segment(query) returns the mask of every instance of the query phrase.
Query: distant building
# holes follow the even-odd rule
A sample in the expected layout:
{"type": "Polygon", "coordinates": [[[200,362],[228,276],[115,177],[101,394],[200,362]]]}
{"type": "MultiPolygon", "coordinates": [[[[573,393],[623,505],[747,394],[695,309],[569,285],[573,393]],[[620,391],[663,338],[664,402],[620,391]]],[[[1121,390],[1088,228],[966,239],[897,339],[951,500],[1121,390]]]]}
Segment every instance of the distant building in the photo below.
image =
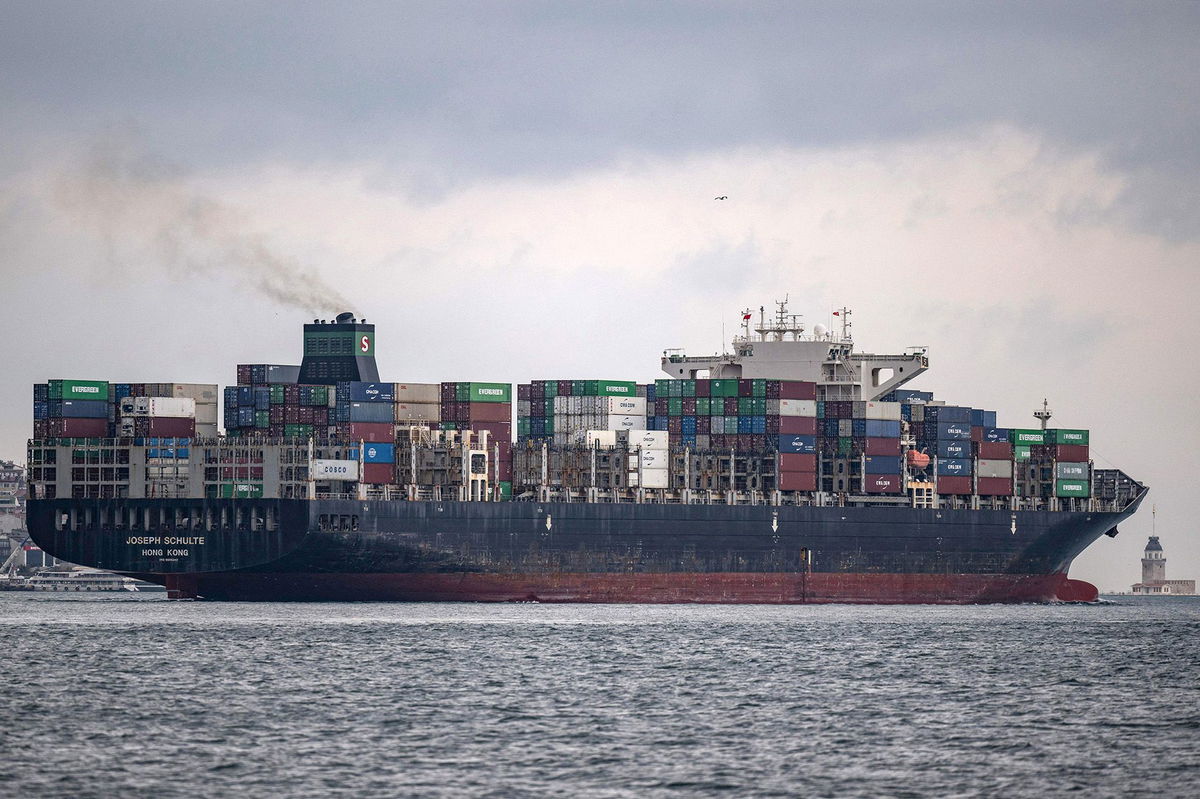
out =
{"type": "Polygon", "coordinates": [[[1194,595],[1196,591],[1196,580],[1166,580],[1166,560],[1158,536],[1150,536],[1142,558],[1142,580],[1131,588],[1133,594],[1154,595],[1194,595]]]}

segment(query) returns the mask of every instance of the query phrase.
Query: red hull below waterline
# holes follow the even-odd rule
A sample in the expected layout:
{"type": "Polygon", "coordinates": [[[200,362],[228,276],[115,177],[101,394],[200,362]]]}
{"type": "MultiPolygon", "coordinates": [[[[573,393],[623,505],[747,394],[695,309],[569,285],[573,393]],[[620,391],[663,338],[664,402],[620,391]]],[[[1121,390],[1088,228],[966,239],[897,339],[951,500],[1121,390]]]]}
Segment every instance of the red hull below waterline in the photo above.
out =
{"type": "Polygon", "coordinates": [[[258,601],[371,601],[609,603],[813,604],[830,603],[899,604],[951,604],[1052,602],[1056,601],[1089,602],[1097,600],[1099,591],[1089,583],[1068,579],[1065,574],[1035,575],[984,574],[964,575],[839,573],[736,573],[568,574],[406,573],[369,574],[232,572],[176,575],[135,575],[165,584],[173,597],[258,601]]]}

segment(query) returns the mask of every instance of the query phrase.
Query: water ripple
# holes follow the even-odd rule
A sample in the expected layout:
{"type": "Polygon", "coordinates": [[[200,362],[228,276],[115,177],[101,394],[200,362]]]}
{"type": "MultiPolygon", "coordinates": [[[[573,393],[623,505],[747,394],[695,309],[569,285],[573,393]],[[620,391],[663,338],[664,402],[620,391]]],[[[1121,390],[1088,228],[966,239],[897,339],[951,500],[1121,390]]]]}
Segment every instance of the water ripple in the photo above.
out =
{"type": "Polygon", "coordinates": [[[1128,600],[1100,606],[934,607],[795,607],[306,604],[298,605],[182,603],[91,597],[56,598],[0,595],[0,641],[8,680],[0,699],[0,795],[66,797],[125,795],[291,797],[361,796],[472,797],[912,796],[1199,795],[1200,601],[1181,599],[1128,600]]]}

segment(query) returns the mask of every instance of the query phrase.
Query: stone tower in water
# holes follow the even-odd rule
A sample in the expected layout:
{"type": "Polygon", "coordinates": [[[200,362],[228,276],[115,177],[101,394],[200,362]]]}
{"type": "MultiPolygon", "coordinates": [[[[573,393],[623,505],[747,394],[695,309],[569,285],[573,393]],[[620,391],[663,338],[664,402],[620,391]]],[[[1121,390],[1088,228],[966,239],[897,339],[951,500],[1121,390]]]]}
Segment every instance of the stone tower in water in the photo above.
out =
{"type": "Polygon", "coordinates": [[[1142,560],[1142,576],[1141,583],[1145,585],[1165,582],[1165,559],[1162,547],[1157,536],[1150,536],[1142,560]]]}

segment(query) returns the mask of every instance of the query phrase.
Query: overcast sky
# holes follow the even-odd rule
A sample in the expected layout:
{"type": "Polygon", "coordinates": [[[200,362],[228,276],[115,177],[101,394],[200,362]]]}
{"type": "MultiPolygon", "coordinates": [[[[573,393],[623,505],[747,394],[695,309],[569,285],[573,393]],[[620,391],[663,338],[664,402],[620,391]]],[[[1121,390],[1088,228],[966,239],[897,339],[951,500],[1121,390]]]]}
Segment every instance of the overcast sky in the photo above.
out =
{"type": "MultiPolygon", "coordinates": [[[[236,362],[299,362],[301,323],[348,307],[378,325],[380,371],[386,380],[505,380],[565,377],[655,378],[661,349],[682,346],[695,355],[718,350],[741,311],[790,294],[792,310],[824,323],[833,307],[852,307],[856,342],[874,352],[928,345],[932,369],[912,384],[951,402],[997,409],[1003,426],[1035,425],[1030,412],[1048,396],[1058,425],[1091,428],[1094,458],[1150,483],[1171,578],[1200,578],[1200,542],[1193,519],[1200,433],[1197,413],[1200,276],[1200,101],[1200,3],[753,3],[13,3],[0,3],[0,256],[9,343],[0,353],[0,456],[24,460],[33,382],[56,377],[233,384],[236,362]]],[[[1134,583],[1151,521],[1149,505],[1113,539],[1096,542],[1071,572],[1110,591],[1134,583]]]]}

